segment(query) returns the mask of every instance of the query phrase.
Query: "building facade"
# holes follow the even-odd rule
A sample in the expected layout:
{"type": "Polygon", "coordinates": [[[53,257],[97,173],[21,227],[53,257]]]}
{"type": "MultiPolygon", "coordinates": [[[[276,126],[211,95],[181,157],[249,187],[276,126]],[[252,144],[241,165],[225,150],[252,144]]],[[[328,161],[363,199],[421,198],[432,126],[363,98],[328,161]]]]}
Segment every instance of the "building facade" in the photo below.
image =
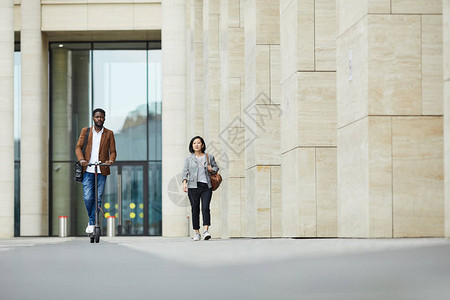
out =
{"type": "Polygon", "coordinates": [[[0,184],[0,237],[56,235],[58,215],[68,215],[70,235],[82,235],[85,219],[80,187],[70,179],[74,161],[73,147],[81,128],[91,124],[90,111],[99,105],[107,111],[105,126],[114,130],[118,138],[118,159],[108,180],[104,204],[104,213],[118,216],[118,235],[141,235],[186,236],[191,234],[189,201],[181,189],[180,174],[191,136],[202,135],[220,167],[224,182],[214,194],[211,205],[213,237],[350,237],[373,238],[416,237],[450,237],[450,176],[449,111],[450,91],[450,0],[177,0],[7,0],[0,3],[0,54],[2,153],[0,184]]]}

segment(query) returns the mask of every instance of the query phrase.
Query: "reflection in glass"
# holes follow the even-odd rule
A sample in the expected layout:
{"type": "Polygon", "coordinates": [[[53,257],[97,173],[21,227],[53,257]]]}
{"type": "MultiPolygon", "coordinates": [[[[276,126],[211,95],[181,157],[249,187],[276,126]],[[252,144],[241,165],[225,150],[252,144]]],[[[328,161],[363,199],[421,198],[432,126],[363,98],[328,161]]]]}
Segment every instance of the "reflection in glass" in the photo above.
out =
{"type": "Polygon", "coordinates": [[[153,162],[148,165],[149,173],[149,228],[148,235],[162,235],[162,205],[161,201],[162,195],[162,173],[161,162],[153,162]]]}
{"type": "MultiPolygon", "coordinates": [[[[85,235],[85,230],[88,220],[83,200],[82,184],[73,182],[73,168],[76,158],[74,151],[81,129],[92,125],[91,113],[93,108],[100,107],[106,110],[105,127],[113,130],[115,135],[118,159],[106,181],[103,203],[103,212],[107,215],[119,215],[118,191],[119,173],[122,177],[122,235],[161,235],[161,134],[161,49],[148,50],[151,45],[160,47],[160,43],[128,43],[63,43],[50,43],[51,123],[50,159],[51,163],[51,235],[58,235],[58,215],[65,215],[69,217],[69,235],[85,235]]],[[[106,217],[102,222],[102,230],[106,235],[106,217]]]]}
{"type": "MultiPolygon", "coordinates": [[[[147,48],[147,42],[119,42],[121,43],[113,42],[96,42],[98,43],[93,43],[93,50],[146,50],[147,48]]],[[[159,47],[160,49],[160,44],[159,47]]]]}
{"type": "Polygon", "coordinates": [[[20,160],[20,127],[21,129],[20,122],[20,117],[21,109],[20,111],[21,99],[21,52],[14,52],[14,137],[15,147],[14,156],[16,161],[20,160]]]}
{"type": "Polygon", "coordinates": [[[56,48],[51,50],[51,60],[52,112],[52,121],[51,125],[52,135],[52,159],[55,161],[63,161],[76,160],[74,149],[82,128],[90,126],[90,112],[91,108],[90,103],[90,55],[89,50],[74,50],[66,48],[56,48]]]}
{"type": "Polygon", "coordinates": [[[143,199],[143,170],[142,166],[124,166],[122,169],[122,234],[127,235],[143,235],[143,224],[144,220],[143,207],[144,206],[143,199]]]}
{"type": "Polygon", "coordinates": [[[91,110],[90,50],[85,50],[90,44],[64,44],[64,48],[54,44],[50,47],[51,97],[51,155],[52,165],[51,176],[52,180],[51,199],[51,234],[55,236],[58,232],[58,216],[64,215],[68,217],[69,229],[69,236],[83,233],[88,222],[88,218],[84,207],[82,185],[73,181],[73,169],[76,158],[74,149],[82,128],[90,126],[91,110]]]}
{"type": "Polygon", "coordinates": [[[20,236],[20,127],[20,117],[21,109],[20,111],[21,97],[21,53],[17,50],[14,54],[14,158],[15,162],[14,173],[14,236],[20,236]]]}
{"type": "Polygon", "coordinates": [[[119,214],[118,207],[119,209],[118,200],[118,167],[113,165],[110,169],[111,173],[107,178],[105,185],[105,189],[103,195],[103,211],[105,215],[102,221],[102,231],[106,236],[107,216],[116,216],[116,228],[118,225],[118,220],[119,214]]]}
{"type": "Polygon", "coordinates": [[[73,181],[74,165],[72,162],[55,162],[51,164],[52,184],[52,190],[51,190],[53,197],[57,197],[52,204],[52,232],[55,236],[58,232],[58,216],[68,216],[68,232],[71,236],[76,234],[84,231],[88,222],[85,206],[83,200],[82,184],[78,184],[73,181]],[[78,201],[72,201],[72,199],[76,199],[78,201]]]}
{"type": "Polygon", "coordinates": [[[147,116],[147,73],[146,50],[96,50],[93,52],[94,70],[93,84],[94,86],[94,107],[102,107],[106,112],[106,116],[105,127],[114,131],[118,155],[118,159],[123,160],[146,160],[147,156],[146,142],[147,140],[147,128],[146,124],[147,116]]]}
{"type": "Polygon", "coordinates": [[[149,150],[149,160],[161,160],[162,139],[161,141],[162,133],[162,127],[161,129],[162,120],[161,116],[162,110],[162,102],[161,89],[162,85],[161,80],[162,76],[161,69],[161,50],[148,50],[148,84],[149,106],[148,122],[149,134],[149,142],[148,146],[149,150]]]}

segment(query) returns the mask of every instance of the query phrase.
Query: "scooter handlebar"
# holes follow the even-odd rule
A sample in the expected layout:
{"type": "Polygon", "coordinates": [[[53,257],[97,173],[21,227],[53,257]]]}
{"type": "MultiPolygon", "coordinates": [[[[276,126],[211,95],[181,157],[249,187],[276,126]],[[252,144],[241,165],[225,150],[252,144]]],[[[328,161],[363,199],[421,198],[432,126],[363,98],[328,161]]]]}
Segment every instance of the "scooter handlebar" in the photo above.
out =
{"type": "Polygon", "coordinates": [[[88,166],[96,166],[94,165],[101,166],[111,166],[111,164],[107,164],[99,162],[95,163],[88,163],[87,167],[88,166]]]}

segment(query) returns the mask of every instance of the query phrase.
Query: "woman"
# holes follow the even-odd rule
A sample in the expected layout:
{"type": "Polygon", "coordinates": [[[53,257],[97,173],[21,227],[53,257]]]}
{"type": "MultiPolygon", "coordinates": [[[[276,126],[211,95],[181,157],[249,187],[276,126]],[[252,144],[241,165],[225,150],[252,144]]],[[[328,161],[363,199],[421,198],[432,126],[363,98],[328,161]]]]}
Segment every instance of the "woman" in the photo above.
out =
{"type": "Polygon", "coordinates": [[[212,188],[210,176],[210,173],[216,173],[219,169],[216,163],[213,155],[209,154],[205,154],[206,146],[203,138],[199,136],[196,136],[190,140],[189,148],[190,154],[186,157],[183,170],[183,191],[188,193],[188,195],[191,205],[193,228],[195,230],[194,241],[198,241],[202,238],[199,231],[200,227],[199,223],[200,201],[201,201],[204,231],[203,234],[203,240],[208,240],[212,237],[208,231],[210,224],[210,203],[212,195],[212,188]],[[209,165],[207,162],[207,155],[209,159],[209,165]]]}

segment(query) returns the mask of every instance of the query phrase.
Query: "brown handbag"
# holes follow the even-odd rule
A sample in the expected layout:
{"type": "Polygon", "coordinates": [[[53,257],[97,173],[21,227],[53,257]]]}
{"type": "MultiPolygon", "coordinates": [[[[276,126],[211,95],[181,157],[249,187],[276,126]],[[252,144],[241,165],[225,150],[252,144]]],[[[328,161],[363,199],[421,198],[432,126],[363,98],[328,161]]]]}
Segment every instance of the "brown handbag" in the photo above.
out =
{"type": "MultiPolygon", "coordinates": [[[[217,172],[215,173],[210,173],[210,178],[213,192],[214,191],[220,186],[220,185],[222,181],[222,176],[217,172]]],[[[209,157],[207,153],[206,155],[207,160],[207,164],[209,167],[209,157]]]]}

